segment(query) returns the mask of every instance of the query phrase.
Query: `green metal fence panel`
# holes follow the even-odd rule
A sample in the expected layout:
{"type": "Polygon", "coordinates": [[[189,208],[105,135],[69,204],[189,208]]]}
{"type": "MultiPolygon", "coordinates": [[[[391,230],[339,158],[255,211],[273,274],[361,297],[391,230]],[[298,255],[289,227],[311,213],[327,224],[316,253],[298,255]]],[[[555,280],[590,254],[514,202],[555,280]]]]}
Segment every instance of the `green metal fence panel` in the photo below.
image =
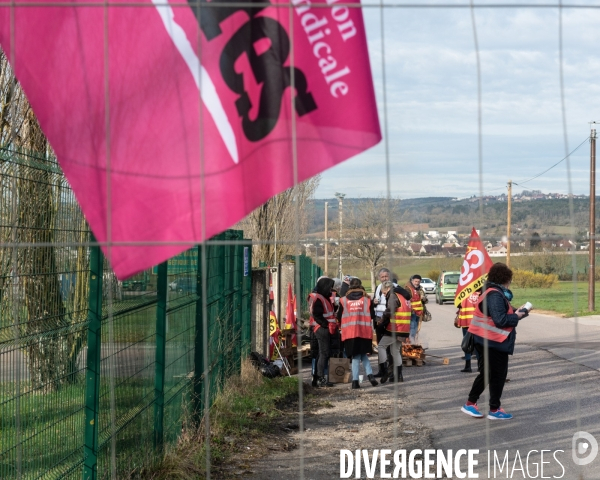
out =
{"type": "Polygon", "coordinates": [[[44,155],[36,156],[23,152],[0,149],[0,478],[81,478],[84,451],[85,415],[85,346],[88,329],[89,256],[87,247],[77,246],[89,242],[89,232],[72,192],[55,160],[44,155]]]}
{"type": "Polygon", "coordinates": [[[202,416],[204,391],[211,403],[228,376],[239,371],[242,358],[249,352],[251,321],[251,248],[243,244],[243,231],[229,231],[125,282],[118,282],[97,247],[88,247],[89,229],[55,159],[0,150],[1,186],[0,221],[0,451],[0,479],[17,478],[121,478],[152,463],[159,453],[156,447],[176,442],[182,431],[202,416]],[[208,350],[203,351],[205,328],[208,350]]]}
{"type": "Polygon", "coordinates": [[[174,443],[190,419],[191,409],[187,406],[191,399],[192,383],[194,367],[194,353],[196,348],[195,333],[196,309],[199,297],[197,291],[198,265],[197,246],[190,250],[184,267],[176,277],[169,277],[172,287],[169,293],[166,322],[165,382],[164,391],[165,402],[164,409],[164,434],[165,442],[174,443]],[[179,289],[172,283],[180,283],[179,289]]]}
{"type": "Polygon", "coordinates": [[[296,267],[298,270],[298,276],[296,277],[299,282],[299,292],[300,298],[298,304],[298,315],[303,315],[306,317],[308,310],[308,304],[307,300],[308,296],[316,284],[319,277],[323,274],[322,270],[318,265],[314,264],[312,258],[305,255],[300,255],[295,257],[296,267]]]}

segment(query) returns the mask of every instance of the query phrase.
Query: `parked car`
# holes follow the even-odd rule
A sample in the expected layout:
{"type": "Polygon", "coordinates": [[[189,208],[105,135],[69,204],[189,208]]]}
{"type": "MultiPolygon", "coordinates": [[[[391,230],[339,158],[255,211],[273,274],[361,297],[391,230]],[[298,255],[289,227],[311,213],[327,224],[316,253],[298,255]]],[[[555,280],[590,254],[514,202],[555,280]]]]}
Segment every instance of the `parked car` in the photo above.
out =
{"type": "Polygon", "coordinates": [[[194,277],[181,277],[170,283],[169,286],[170,290],[175,291],[179,293],[196,293],[197,285],[197,279],[194,277]]]}
{"type": "Polygon", "coordinates": [[[121,285],[122,289],[126,291],[146,291],[148,286],[149,280],[149,275],[147,271],[146,271],[132,277],[128,279],[123,281],[121,285]]]}
{"type": "Polygon", "coordinates": [[[458,285],[460,274],[458,271],[448,271],[450,272],[443,271],[439,277],[436,286],[436,304],[442,304],[446,301],[454,301],[455,296],[458,285]]]}
{"type": "Polygon", "coordinates": [[[421,285],[423,289],[426,294],[434,294],[436,290],[436,283],[432,280],[429,278],[422,278],[421,283],[421,285]]]}

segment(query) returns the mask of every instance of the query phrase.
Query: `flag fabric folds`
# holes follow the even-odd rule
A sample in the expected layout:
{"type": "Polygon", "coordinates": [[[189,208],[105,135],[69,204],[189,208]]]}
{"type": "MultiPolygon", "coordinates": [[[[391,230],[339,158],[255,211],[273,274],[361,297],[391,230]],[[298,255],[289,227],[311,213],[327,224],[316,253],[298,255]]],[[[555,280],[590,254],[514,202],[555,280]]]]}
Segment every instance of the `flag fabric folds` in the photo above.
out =
{"type": "Polygon", "coordinates": [[[454,303],[458,307],[464,299],[468,297],[477,290],[482,287],[487,277],[487,274],[493,263],[486,250],[475,228],[473,228],[461,270],[458,286],[456,291],[454,303]]]}
{"type": "Polygon", "coordinates": [[[339,0],[316,0],[289,6],[288,0],[271,0],[254,7],[252,0],[221,0],[222,5],[206,7],[206,0],[184,4],[160,0],[137,0],[102,6],[78,5],[77,1],[65,4],[42,0],[34,5],[19,6],[3,0],[0,10],[0,41],[92,229],[119,279],[131,276],[229,228],[274,195],[377,144],[381,137],[361,9],[337,4],[339,0]],[[316,4],[327,4],[330,8],[317,8],[316,4]]]}
{"type": "MultiPolygon", "coordinates": [[[[286,307],[286,311],[285,328],[290,329],[296,330],[296,313],[295,309],[296,299],[295,295],[293,293],[292,284],[288,282],[288,291],[286,307]]],[[[297,335],[293,333],[292,338],[292,346],[297,346],[297,335]]]]}
{"type": "Polygon", "coordinates": [[[275,344],[279,345],[281,331],[274,311],[270,311],[269,327],[269,331],[270,335],[269,338],[269,343],[270,353],[269,358],[272,360],[278,357],[275,350],[275,344]]]}

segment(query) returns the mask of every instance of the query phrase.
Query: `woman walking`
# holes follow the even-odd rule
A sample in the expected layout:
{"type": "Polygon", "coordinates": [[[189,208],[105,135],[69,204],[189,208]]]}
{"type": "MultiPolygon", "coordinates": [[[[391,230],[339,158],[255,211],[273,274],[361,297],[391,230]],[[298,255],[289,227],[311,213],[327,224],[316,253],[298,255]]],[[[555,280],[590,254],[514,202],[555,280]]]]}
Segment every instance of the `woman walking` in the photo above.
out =
{"type": "Polygon", "coordinates": [[[362,362],[366,375],[373,387],[379,384],[373,375],[369,359],[367,355],[372,353],[372,323],[375,316],[374,308],[362,285],[360,279],[352,278],[345,296],[340,299],[340,304],[337,315],[338,320],[341,320],[341,332],[343,347],[348,357],[352,357],[352,389],[359,389],[359,374],[360,362],[362,362]]]}
{"type": "Polygon", "coordinates": [[[515,310],[510,303],[513,295],[509,288],[513,277],[513,272],[506,264],[496,263],[491,267],[483,291],[478,300],[468,331],[474,335],[475,348],[478,360],[478,375],[474,381],[466,403],[460,410],[465,413],[476,418],[484,417],[477,407],[477,401],[485,389],[487,380],[489,381],[490,399],[489,403],[490,411],[486,418],[494,420],[507,420],[512,418],[511,414],[507,413],[502,409],[500,400],[507,375],[508,367],[508,356],[513,354],[516,336],[515,328],[523,317],[529,315],[527,310],[515,310]],[[487,349],[487,363],[484,358],[484,349],[487,349]]]}

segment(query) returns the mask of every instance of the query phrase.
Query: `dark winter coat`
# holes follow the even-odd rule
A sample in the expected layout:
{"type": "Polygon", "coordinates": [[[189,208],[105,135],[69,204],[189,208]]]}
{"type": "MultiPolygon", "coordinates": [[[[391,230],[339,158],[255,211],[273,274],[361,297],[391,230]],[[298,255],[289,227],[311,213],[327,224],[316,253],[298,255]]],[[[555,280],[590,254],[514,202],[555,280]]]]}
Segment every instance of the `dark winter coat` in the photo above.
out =
{"type": "MultiPolygon", "coordinates": [[[[327,278],[323,278],[319,280],[313,292],[317,293],[321,295],[329,302],[329,300],[334,283],[333,279],[327,278]]],[[[318,324],[328,330],[328,321],[323,317],[324,311],[324,307],[321,301],[314,301],[312,309],[312,316],[318,324]]]]}
{"type": "MultiPolygon", "coordinates": [[[[499,328],[514,327],[512,331],[504,342],[499,342],[488,340],[488,348],[507,353],[513,355],[516,338],[516,327],[519,321],[519,317],[515,314],[508,314],[509,303],[504,294],[497,291],[491,291],[486,297],[484,302],[479,303],[479,310],[485,315],[491,317],[495,325],[499,328]]],[[[484,285],[483,292],[491,286],[497,289],[502,289],[502,287],[488,282],[484,285]]],[[[484,340],[481,336],[474,335],[474,341],[480,345],[484,345],[484,340]]]]}

